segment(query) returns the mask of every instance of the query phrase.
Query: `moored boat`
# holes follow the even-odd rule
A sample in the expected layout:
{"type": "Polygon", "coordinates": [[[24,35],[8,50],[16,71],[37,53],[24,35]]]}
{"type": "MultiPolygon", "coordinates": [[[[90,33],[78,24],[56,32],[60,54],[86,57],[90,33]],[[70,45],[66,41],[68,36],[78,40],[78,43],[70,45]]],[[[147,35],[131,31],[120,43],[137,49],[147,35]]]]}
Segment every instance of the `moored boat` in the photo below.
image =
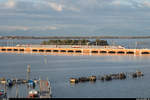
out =
{"type": "Polygon", "coordinates": [[[28,97],[31,98],[38,98],[39,96],[39,91],[34,90],[30,90],[32,91],[29,91],[28,97]]]}
{"type": "Polygon", "coordinates": [[[6,98],[7,96],[7,95],[2,88],[0,91],[0,100],[2,98],[6,98]]]}
{"type": "Polygon", "coordinates": [[[6,85],[10,87],[13,86],[13,81],[11,79],[7,79],[6,85]]]}
{"type": "Polygon", "coordinates": [[[28,86],[36,87],[35,86],[35,82],[33,80],[29,80],[28,82],[28,86]]]}
{"type": "Polygon", "coordinates": [[[89,81],[94,81],[92,82],[96,81],[96,76],[90,76],[88,77],[89,81]]]}
{"type": "Polygon", "coordinates": [[[70,78],[70,83],[78,83],[80,81],[76,78],[70,78]]]}

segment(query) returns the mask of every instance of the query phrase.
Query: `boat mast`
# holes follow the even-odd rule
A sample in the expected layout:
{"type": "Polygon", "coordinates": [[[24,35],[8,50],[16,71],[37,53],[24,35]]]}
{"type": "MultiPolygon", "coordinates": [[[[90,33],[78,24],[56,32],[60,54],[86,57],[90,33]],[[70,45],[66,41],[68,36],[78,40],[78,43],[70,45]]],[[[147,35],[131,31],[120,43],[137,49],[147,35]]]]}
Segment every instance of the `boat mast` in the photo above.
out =
{"type": "Polygon", "coordinates": [[[29,64],[27,67],[27,81],[30,80],[30,76],[31,66],[29,64]]]}

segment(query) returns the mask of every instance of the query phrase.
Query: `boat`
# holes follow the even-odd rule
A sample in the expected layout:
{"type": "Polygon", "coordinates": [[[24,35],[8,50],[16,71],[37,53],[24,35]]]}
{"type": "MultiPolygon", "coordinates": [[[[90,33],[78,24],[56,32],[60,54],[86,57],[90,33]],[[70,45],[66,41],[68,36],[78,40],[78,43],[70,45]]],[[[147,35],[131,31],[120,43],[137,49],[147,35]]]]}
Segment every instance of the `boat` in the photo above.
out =
{"type": "Polygon", "coordinates": [[[7,79],[6,85],[10,87],[13,86],[13,81],[9,79],[7,79]]]}
{"type": "Polygon", "coordinates": [[[22,84],[23,83],[23,79],[17,79],[16,82],[18,84],[22,84]]]}
{"type": "Polygon", "coordinates": [[[0,82],[1,84],[5,84],[6,83],[6,79],[4,78],[0,78],[0,82]]]}
{"type": "Polygon", "coordinates": [[[2,88],[0,91],[0,100],[2,98],[6,98],[7,96],[7,95],[2,88]]]}
{"type": "Polygon", "coordinates": [[[92,82],[96,81],[96,76],[90,76],[88,77],[89,81],[94,81],[92,82]]]}
{"type": "Polygon", "coordinates": [[[36,83],[36,84],[40,82],[38,81],[40,80],[34,79],[34,83],[36,83]]]}
{"type": "Polygon", "coordinates": [[[70,83],[78,83],[80,81],[76,78],[70,78],[70,83]]]}
{"type": "Polygon", "coordinates": [[[37,91],[33,89],[34,90],[29,91],[29,93],[28,97],[31,98],[38,98],[39,96],[39,91],[37,91]]]}
{"type": "Polygon", "coordinates": [[[28,82],[28,86],[31,87],[33,87],[34,89],[35,85],[35,82],[33,80],[29,80],[28,82]]]}

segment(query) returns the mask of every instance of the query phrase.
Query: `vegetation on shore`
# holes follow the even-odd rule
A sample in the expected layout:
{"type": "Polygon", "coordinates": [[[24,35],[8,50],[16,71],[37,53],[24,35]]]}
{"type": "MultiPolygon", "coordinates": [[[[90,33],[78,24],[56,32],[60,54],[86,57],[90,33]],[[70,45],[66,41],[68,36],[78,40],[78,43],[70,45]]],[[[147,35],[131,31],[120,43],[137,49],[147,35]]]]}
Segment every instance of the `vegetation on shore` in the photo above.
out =
{"type": "Polygon", "coordinates": [[[98,40],[98,39],[94,41],[86,40],[85,39],[81,40],[70,40],[66,39],[68,40],[53,40],[43,41],[42,40],[41,45],[97,45],[104,46],[108,45],[107,41],[105,40],[98,40]]]}

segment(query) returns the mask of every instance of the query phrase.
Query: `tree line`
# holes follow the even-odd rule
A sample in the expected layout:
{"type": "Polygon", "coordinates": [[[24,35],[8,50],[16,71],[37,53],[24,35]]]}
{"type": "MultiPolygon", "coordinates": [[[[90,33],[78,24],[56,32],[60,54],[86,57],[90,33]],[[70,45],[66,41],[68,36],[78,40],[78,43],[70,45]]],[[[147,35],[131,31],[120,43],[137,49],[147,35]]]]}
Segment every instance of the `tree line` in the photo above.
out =
{"type": "Polygon", "coordinates": [[[102,40],[96,39],[95,41],[85,40],[87,39],[79,40],[70,40],[66,39],[68,40],[53,40],[43,41],[42,40],[41,45],[99,45],[103,46],[108,45],[108,42],[106,40],[102,40]]]}

